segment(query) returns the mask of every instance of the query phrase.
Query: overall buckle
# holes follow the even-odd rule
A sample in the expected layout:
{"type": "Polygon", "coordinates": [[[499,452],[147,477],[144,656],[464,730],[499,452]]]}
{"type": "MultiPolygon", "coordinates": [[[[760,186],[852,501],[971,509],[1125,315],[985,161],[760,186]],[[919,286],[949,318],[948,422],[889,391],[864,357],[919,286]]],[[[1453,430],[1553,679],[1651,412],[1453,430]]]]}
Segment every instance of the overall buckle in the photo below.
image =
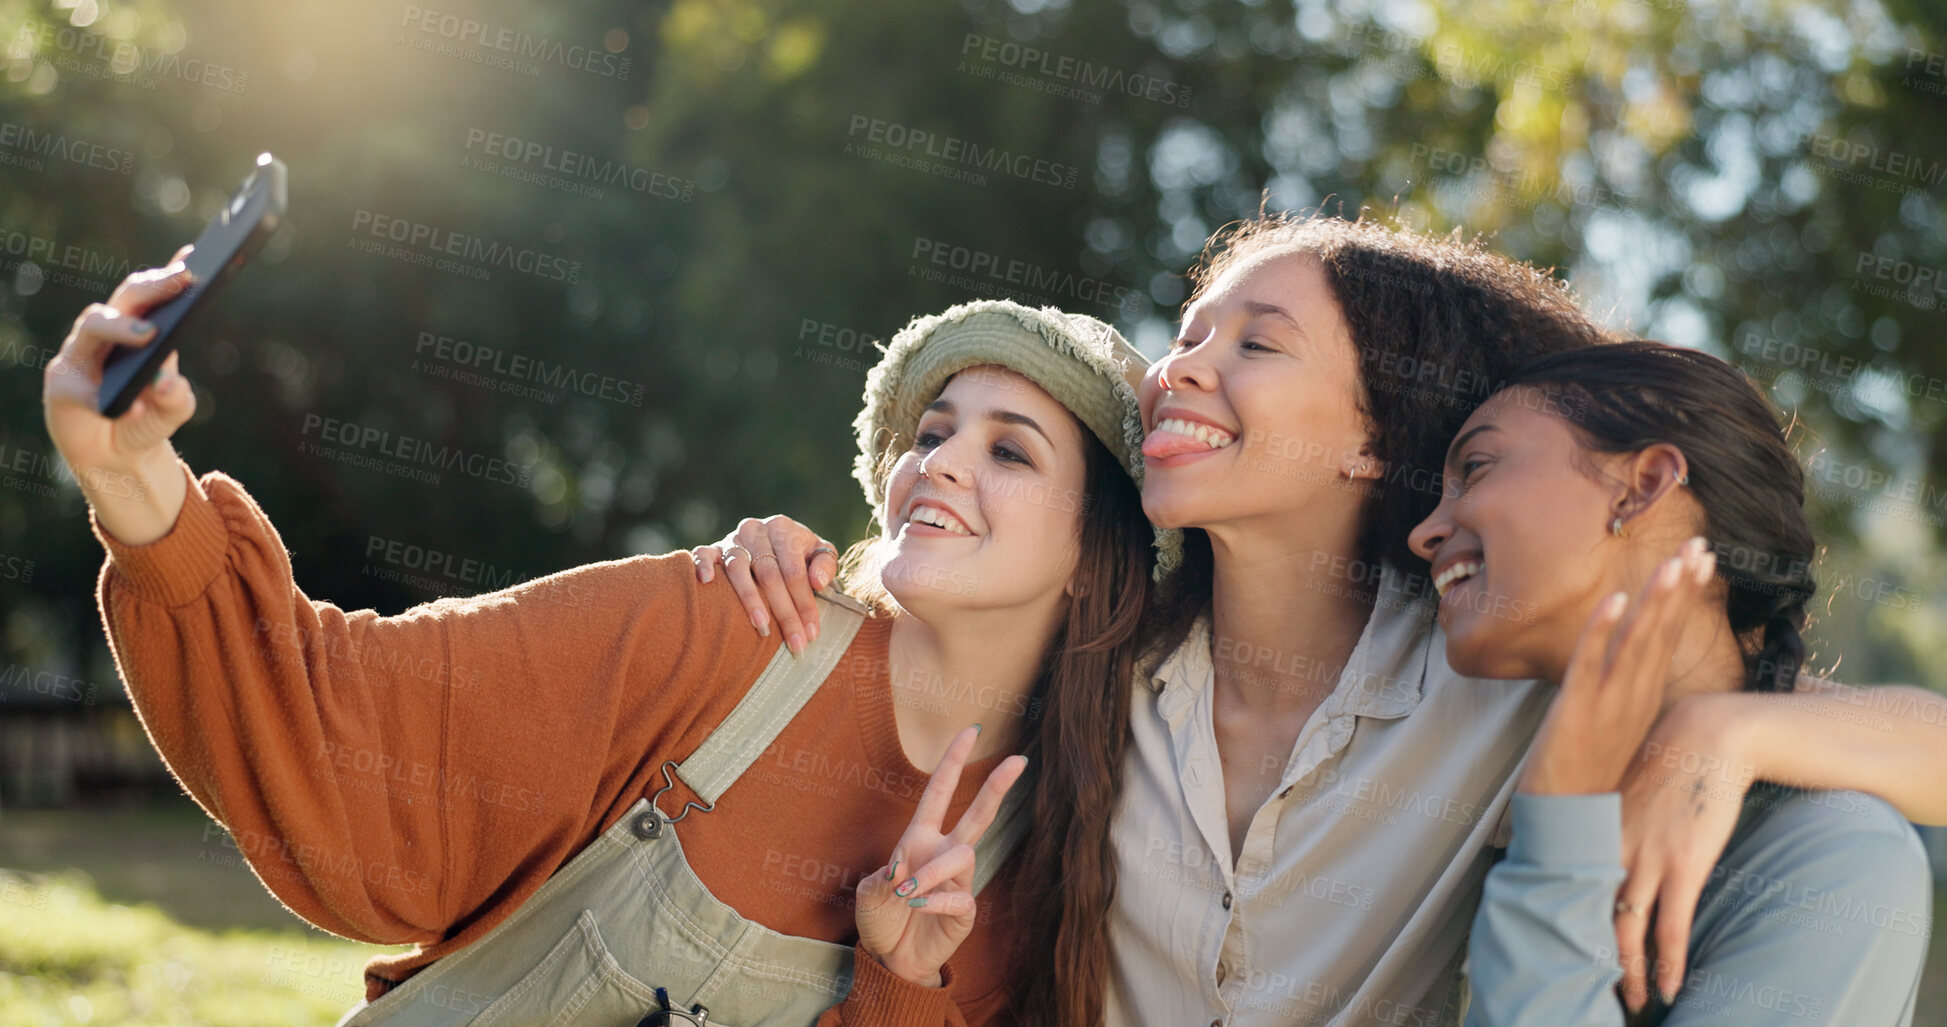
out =
{"type": "Polygon", "coordinates": [[[714,803],[700,803],[687,800],[684,807],[675,817],[664,817],[657,804],[662,795],[676,786],[673,771],[679,768],[675,761],[665,760],[661,768],[664,784],[650,799],[649,808],[636,815],[630,825],[632,832],[641,840],[653,840],[659,836],[664,825],[680,822],[693,811],[709,813],[714,810],[714,803]]]}

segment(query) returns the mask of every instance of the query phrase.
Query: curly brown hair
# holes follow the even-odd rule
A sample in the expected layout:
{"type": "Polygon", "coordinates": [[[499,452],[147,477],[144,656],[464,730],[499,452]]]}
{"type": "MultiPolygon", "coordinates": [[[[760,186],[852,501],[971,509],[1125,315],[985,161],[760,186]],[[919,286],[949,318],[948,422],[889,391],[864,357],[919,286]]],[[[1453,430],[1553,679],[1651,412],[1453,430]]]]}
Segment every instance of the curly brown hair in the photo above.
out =
{"type": "MultiPolygon", "coordinates": [[[[1567,284],[1543,270],[1492,251],[1477,238],[1423,233],[1385,221],[1263,211],[1255,218],[1230,224],[1211,237],[1189,275],[1193,286],[1185,310],[1238,263],[1273,250],[1305,254],[1318,262],[1358,351],[1359,385],[1357,408],[1369,424],[1372,452],[1386,470],[1365,492],[1358,558],[1372,566],[1385,561],[1405,571],[1425,569],[1406,541],[1411,530],[1440,500],[1445,449],[1462,424],[1512,370],[1542,355],[1621,339],[1588,312],[1567,284]]],[[[1208,535],[1194,527],[1185,531],[1184,563],[1172,576],[1154,609],[1158,622],[1149,635],[1153,654],[1171,651],[1210,601],[1212,559],[1208,535]]]]}

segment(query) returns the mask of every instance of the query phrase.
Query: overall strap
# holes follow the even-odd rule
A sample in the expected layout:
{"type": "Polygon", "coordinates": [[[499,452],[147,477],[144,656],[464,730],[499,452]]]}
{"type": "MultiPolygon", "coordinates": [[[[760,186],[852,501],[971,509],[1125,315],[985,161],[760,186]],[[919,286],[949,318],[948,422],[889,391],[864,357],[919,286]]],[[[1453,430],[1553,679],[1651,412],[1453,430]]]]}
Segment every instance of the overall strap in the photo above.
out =
{"type": "MultiPolygon", "coordinates": [[[[788,648],[780,646],[768,666],[729,715],[689,757],[674,770],[708,808],[759,758],[829,676],[866,618],[867,610],[862,604],[838,591],[816,592],[822,614],[819,637],[809,642],[802,656],[793,657],[788,648]]],[[[976,869],[972,890],[977,895],[1015,850],[1026,830],[1028,818],[1022,811],[1033,785],[1031,768],[1012,788],[982,839],[976,845],[976,869]]]]}
{"type": "Polygon", "coordinates": [[[802,656],[794,656],[786,646],[780,645],[770,663],[728,716],[676,770],[679,776],[706,805],[712,805],[741,775],[764,752],[829,676],[866,618],[866,608],[848,595],[829,590],[815,594],[820,604],[821,631],[807,645],[802,656]]]}

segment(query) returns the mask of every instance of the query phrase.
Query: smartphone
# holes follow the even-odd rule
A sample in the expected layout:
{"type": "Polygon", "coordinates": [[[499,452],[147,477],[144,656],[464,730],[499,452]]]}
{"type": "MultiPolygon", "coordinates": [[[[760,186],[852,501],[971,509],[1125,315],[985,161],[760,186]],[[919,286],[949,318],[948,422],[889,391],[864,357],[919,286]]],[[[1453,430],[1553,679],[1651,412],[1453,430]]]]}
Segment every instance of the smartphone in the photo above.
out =
{"type": "Polygon", "coordinates": [[[286,209],[286,166],[266,151],[257,158],[256,166],[196,240],[185,263],[197,280],[182,293],[152,309],[145,318],[157,327],[149,342],[141,346],[117,345],[106,358],[98,397],[98,410],[107,417],[120,417],[154,378],[166,357],[177,348],[176,332],[199,303],[233,276],[279,227],[286,209]]]}

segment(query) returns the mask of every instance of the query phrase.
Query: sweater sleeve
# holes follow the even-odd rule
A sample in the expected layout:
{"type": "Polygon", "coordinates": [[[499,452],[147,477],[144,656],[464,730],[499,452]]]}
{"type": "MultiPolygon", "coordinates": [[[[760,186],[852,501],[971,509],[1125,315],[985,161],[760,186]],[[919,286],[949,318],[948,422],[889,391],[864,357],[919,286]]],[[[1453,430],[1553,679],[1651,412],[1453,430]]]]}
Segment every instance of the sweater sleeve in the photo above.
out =
{"type": "Polygon", "coordinates": [[[389,618],[309,598],[296,586],[281,538],[239,483],[218,471],[199,479],[179,461],[190,480],[184,506],[169,534],[141,546],[125,546],[89,519],[107,554],[96,593],[112,653],[140,720],[171,771],[218,822],[269,889],[300,916],[328,931],[365,942],[431,944],[485,928],[480,919],[515,906],[622,808],[653,752],[681,759],[727,712],[776,646],[743,623],[732,597],[700,589],[684,553],[594,563],[479,596],[437,600],[389,618]]]}
{"type": "Polygon", "coordinates": [[[942,986],[936,989],[914,984],[894,974],[863,948],[854,945],[854,976],[851,988],[844,1000],[821,1015],[816,1027],[931,1027],[936,1024],[951,1027],[967,1027],[968,1020],[951,996],[954,979],[950,963],[942,967],[942,986]]]}
{"type": "Polygon", "coordinates": [[[1489,871],[1470,937],[1468,1027],[1623,1027],[1625,1012],[1613,989],[1621,977],[1612,922],[1614,895],[1622,882],[1620,794],[1544,796],[1515,793],[1511,807],[1512,837],[1507,856],[1489,871]]]}

